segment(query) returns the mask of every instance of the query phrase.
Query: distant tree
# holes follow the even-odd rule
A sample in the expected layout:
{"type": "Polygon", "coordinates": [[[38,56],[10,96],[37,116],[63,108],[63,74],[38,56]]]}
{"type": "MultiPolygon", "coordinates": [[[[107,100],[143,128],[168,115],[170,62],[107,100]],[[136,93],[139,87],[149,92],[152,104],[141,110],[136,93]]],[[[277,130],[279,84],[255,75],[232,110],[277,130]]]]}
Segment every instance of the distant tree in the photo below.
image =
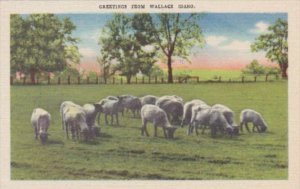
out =
{"type": "Polygon", "coordinates": [[[204,37],[200,26],[198,22],[202,15],[194,13],[190,14],[175,13],[177,14],[164,13],[162,14],[151,14],[151,19],[145,20],[144,22],[140,22],[141,25],[146,25],[147,29],[146,32],[150,35],[155,37],[155,43],[160,49],[161,55],[165,57],[168,68],[168,83],[173,83],[173,78],[172,65],[174,57],[179,57],[185,60],[189,61],[189,57],[192,49],[194,46],[203,47],[205,43],[204,37]]]}
{"type": "Polygon", "coordinates": [[[127,80],[127,83],[130,83],[132,77],[141,71],[142,73],[147,74],[150,72],[151,68],[155,61],[154,59],[155,55],[154,46],[152,51],[146,50],[145,47],[150,46],[151,48],[151,36],[144,32],[145,28],[136,24],[139,22],[141,23],[150,18],[143,14],[137,14],[130,16],[123,14],[115,14],[111,20],[107,22],[102,32],[99,40],[100,50],[101,55],[98,62],[101,62],[104,72],[105,77],[120,71],[120,75],[125,76],[127,80]]]}
{"type": "Polygon", "coordinates": [[[53,14],[32,14],[23,16],[15,14],[11,15],[10,24],[11,37],[10,44],[10,50],[11,56],[10,60],[12,73],[17,72],[21,72],[25,74],[30,74],[31,81],[34,85],[36,74],[42,72],[50,72],[61,71],[65,69],[68,63],[78,63],[80,59],[80,54],[76,45],[77,39],[71,36],[73,30],[76,28],[69,18],[60,19],[53,14]]]}
{"type": "Polygon", "coordinates": [[[257,60],[253,60],[250,64],[247,65],[245,69],[242,70],[243,73],[248,74],[254,74],[258,75],[261,74],[265,74],[265,70],[264,66],[260,65],[257,60]]]}
{"type": "Polygon", "coordinates": [[[159,66],[155,65],[153,66],[152,67],[150,71],[149,76],[157,76],[161,77],[164,76],[164,72],[159,66]]]}
{"type": "Polygon", "coordinates": [[[281,72],[281,77],[287,79],[288,59],[288,23],[286,20],[278,19],[273,25],[269,26],[268,31],[270,32],[260,35],[251,46],[252,52],[256,52],[260,50],[266,51],[266,57],[273,62],[277,62],[279,65],[281,72]]]}

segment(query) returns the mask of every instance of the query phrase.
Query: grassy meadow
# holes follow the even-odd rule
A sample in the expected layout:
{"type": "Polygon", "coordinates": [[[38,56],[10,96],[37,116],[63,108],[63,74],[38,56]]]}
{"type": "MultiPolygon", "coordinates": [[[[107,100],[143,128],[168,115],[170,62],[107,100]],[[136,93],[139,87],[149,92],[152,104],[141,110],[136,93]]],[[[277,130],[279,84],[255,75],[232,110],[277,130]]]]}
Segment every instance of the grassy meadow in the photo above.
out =
{"type": "Polygon", "coordinates": [[[228,180],[253,179],[288,179],[288,166],[287,81],[278,81],[274,82],[244,83],[163,84],[102,85],[11,86],[11,180],[67,180],[136,179],[140,180],[149,179],[190,179],[205,180],[224,179],[228,180]],[[153,137],[153,129],[152,124],[147,125],[150,137],[143,137],[140,133],[141,119],[133,119],[131,113],[126,113],[124,117],[119,116],[120,126],[105,125],[103,117],[101,117],[101,137],[89,142],[79,142],[67,140],[61,126],[61,119],[59,113],[59,107],[62,101],[71,100],[81,105],[95,102],[109,95],[120,95],[123,94],[130,94],[138,96],[149,94],[160,96],[174,94],[180,96],[186,101],[194,99],[202,99],[211,105],[218,103],[226,105],[235,111],[237,123],[239,119],[239,112],[245,108],[252,108],[262,113],[269,126],[267,133],[262,134],[245,132],[233,138],[225,137],[211,138],[208,130],[204,135],[186,136],[186,127],[177,129],[174,140],[164,140],[161,128],[158,129],[158,137],[153,137]],[[41,145],[34,137],[34,132],[30,122],[32,110],[37,107],[45,108],[52,116],[52,121],[49,130],[50,135],[47,145],[41,145]]]}

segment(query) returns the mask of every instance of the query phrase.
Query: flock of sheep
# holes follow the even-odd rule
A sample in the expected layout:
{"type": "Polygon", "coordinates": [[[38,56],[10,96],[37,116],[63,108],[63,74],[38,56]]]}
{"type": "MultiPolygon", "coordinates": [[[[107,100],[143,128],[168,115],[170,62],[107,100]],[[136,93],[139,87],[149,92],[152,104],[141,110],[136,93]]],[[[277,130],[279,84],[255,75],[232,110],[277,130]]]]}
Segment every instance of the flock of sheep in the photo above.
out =
{"type": "MultiPolygon", "coordinates": [[[[110,116],[110,125],[116,124],[119,125],[119,112],[124,116],[124,111],[131,111],[134,117],[141,117],[142,124],[141,129],[141,135],[145,135],[149,136],[147,129],[147,123],[150,122],[154,124],[154,136],[157,136],[157,127],[162,127],[165,138],[173,138],[175,132],[179,125],[182,127],[188,125],[187,135],[191,135],[195,131],[198,136],[198,129],[202,129],[203,134],[206,128],[210,129],[212,138],[219,133],[223,135],[227,134],[231,137],[238,134],[239,130],[243,131],[243,124],[250,133],[248,123],[253,123],[252,131],[265,132],[267,129],[267,125],[260,113],[250,109],[243,110],[240,115],[240,123],[238,126],[234,120],[234,112],[225,105],[217,104],[211,106],[201,100],[197,99],[185,103],[181,97],[174,95],[158,97],[151,95],[147,95],[142,97],[138,97],[130,95],[122,95],[120,96],[109,96],[93,104],[86,104],[82,106],[70,101],[65,101],[61,103],[60,109],[60,113],[62,121],[62,128],[65,132],[68,139],[70,130],[72,139],[83,140],[88,140],[100,136],[100,116],[104,113],[105,123],[108,124],[108,116],[110,116]]],[[[48,135],[48,129],[50,125],[51,116],[45,109],[37,108],[33,110],[31,121],[34,131],[36,139],[40,139],[43,145],[47,141],[48,135]]]]}

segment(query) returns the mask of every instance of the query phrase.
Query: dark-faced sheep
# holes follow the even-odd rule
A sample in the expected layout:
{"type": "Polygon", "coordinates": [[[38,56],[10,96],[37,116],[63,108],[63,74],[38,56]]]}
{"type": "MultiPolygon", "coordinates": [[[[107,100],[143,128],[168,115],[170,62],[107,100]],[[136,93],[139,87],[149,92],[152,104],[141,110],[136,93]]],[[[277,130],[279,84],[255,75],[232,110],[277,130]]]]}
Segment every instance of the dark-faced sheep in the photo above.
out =
{"type": "Polygon", "coordinates": [[[154,136],[157,136],[157,127],[162,127],[163,129],[164,134],[165,138],[172,138],[174,137],[174,133],[177,128],[172,126],[171,125],[164,110],[154,105],[144,105],[141,110],[141,114],[142,122],[141,132],[142,136],[146,133],[147,136],[149,136],[149,134],[147,130],[147,123],[149,122],[153,123],[155,129],[154,132],[154,136]]]}
{"type": "Polygon", "coordinates": [[[40,140],[42,144],[45,144],[48,138],[48,132],[47,132],[50,125],[51,115],[45,110],[41,108],[36,108],[35,110],[34,108],[31,118],[31,122],[32,126],[34,129],[35,138],[40,140]]]}
{"type": "Polygon", "coordinates": [[[250,109],[245,109],[241,111],[240,118],[240,128],[242,132],[243,130],[243,125],[245,125],[248,132],[250,132],[248,125],[248,123],[253,123],[253,126],[252,131],[254,132],[256,128],[258,132],[264,132],[267,130],[268,126],[264,119],[263,119],[262,115],[254,110],[250,109]]]}

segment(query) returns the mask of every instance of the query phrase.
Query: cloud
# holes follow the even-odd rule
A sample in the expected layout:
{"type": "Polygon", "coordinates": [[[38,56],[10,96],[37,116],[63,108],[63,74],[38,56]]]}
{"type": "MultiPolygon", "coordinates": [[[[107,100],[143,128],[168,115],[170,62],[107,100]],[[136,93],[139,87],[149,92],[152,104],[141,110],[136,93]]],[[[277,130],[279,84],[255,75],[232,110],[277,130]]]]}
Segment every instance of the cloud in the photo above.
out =
{"type": "Polygon", "coordinates": [[[254,33],[259,34],[268,32],[268,30],[269,24],[265,22],[261,21],[260,21],[255,24],[255,28],[250,30],[251,33],[254,33]]]}
{"type": "Polygon", "coordinates": [[[208,36],[207,38],[206,36],[206,41],[208,45],[215,47],[219,46],[221,43],[227,40],[227,37],[221,36],[208,36]]]}
{"type": "Polygon", "coordinates": [[[94,49],[90,48],[80,48],[79,50],[80,54],[84,57],[82,58],[96,57],[97,55],[97,53],[94,49]]]}
{"type": "Polygon", "coordinates": [[[233,40],[232,42],[226,45],[220,47],[220,49],[225,50],[239,51],[246,52],[250,52],[250,48],[251,42],[249,41],[243,41],[233,40]]]}

